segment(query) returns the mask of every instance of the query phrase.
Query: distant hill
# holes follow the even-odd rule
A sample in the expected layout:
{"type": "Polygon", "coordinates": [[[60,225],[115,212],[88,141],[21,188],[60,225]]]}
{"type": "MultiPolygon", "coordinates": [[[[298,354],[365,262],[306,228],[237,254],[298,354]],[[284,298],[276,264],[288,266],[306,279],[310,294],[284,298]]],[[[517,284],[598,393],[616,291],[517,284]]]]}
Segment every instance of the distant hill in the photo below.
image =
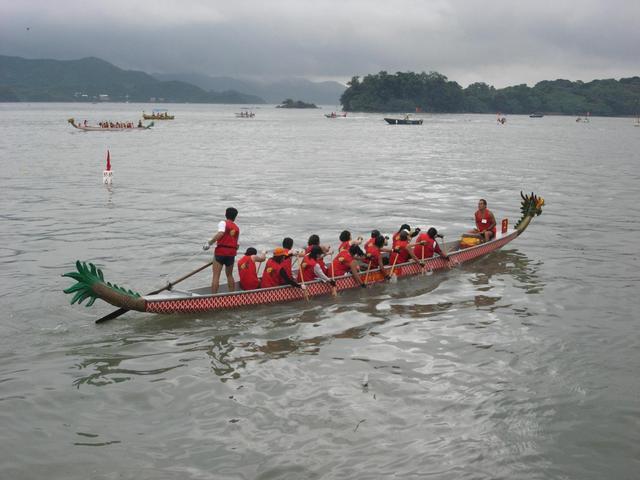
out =
{"type": "Polygon", "coordinates": [[[0,101],[55,101],[59,102],[78,101],[94,101],[98,100],[142,102],[219,103],[261,104],[265,102],[262,98],[233,91],[213,92],[183,81],[160,81],[152,76],[140,71],[123,70],[103,60],[92,57],[68,61],[41,59],[30,59],[0,55],[0,101]]]}
{"type": "Polygon", "coordinates": [[[340,96],[346,89],[345,85],[332,81],[314,82],[301,78],[292,78],[276,81],[259,81],[245,80],[222,76],[211,76],[196,74],[157,74],[153,74],[157,79],[166,81],[171,80],[177,80],[191,83],[205,90],[236,90],[256,95],[264,99],[269,103],[277,104],[284,98],[300,98],[307,102],[328,105],[338,105],[340,96]]]}
{"type": "Polygon", "coordinates": [[[474,83],[463,89],[458,83],[437,72],[424,73],[402,72],[392,74],[382,71],[376,74],[367,75],[363,78],[353,77],[341,98],[344,111],[397,112],[414,112],[489,113],[530,114],[534,112],[541,112],[553,114],[584,115],[589,111],[592,115],[611,116],[624,116],[637,115],[640,109],[640,77],[597,80],[589,82],[563,80],[541,81],[531,88],[524,84],[497,89],[484,83],[474,83]]]}

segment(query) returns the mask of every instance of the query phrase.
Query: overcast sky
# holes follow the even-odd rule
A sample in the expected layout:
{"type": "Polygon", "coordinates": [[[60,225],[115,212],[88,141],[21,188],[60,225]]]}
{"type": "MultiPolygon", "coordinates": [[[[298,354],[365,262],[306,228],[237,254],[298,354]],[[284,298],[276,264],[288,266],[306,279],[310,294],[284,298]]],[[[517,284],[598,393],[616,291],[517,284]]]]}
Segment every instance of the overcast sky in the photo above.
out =
{"type": "Polygon", "coordinates": [[[598,78],[616,78],[640,75],[640,0],[312,0],[0,0],[0,54],[35,58],[76,59],[89,56],[99,57],[122,68],[164,73],[201,73],[213,75],[265,77],[269,78],[295,76],[345,81],[352,76],[385,71],[437,71],[465,86],[475,81],[482,81],[499,87],[559,78],[588,81],[598,78]]]}

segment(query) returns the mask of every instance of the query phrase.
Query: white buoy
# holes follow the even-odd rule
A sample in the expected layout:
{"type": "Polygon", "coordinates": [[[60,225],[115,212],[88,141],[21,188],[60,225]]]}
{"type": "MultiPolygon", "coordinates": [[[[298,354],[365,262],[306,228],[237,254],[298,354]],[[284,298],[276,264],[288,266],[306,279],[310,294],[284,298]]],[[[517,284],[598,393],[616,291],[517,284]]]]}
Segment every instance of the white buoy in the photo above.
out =
{"type": "Polygon", "coordinates": [[[103,171],[103,184],[107,185],[111,185],[112,184],[113,172],[111,169],[110,157],[110,153],[108,149],[107,151],[106,170],[103,171]]]}

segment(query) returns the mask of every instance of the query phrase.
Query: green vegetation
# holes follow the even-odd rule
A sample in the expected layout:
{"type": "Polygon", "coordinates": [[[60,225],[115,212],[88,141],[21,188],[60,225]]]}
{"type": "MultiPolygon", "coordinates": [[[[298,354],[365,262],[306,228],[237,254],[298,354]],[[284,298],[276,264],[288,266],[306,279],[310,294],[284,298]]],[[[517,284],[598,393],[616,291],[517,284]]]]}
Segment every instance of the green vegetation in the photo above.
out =
{"type": "Polygon", "coordinates": [[[310,103],[306,103],[299,100],[297,101],[291,100],[293,99],[287,98],[289,99],[284,100],[281,105],[276,106],[276,108],[296,108],[300,109],[311,108],[320,108],[315,105],[316,104],[310,103]]]}
{"type": "Polygon", "coordinates": [[[46,60],[34,60],[0,55],[0,101],[63,102],[80,102],[105,101],[211,103],[265,103],[261,98],[232,91],[220,92],[206,91],[189,83],[178,81],[160,81],[144,72],[124,70],[97,58],[90,58],[68,61],[46,60]]]}
{"type": "Polygon", "coordinates": [[[498,89],[483,83],[474,83],[463,89],[458,83],[448,80],[446,76],[436,72],[425,73],[397,72],[394,76],[382,71],[377,74],[365,76],[361,81],[358,76],[352,78],[341,98],[344,111],[393,112],[406,112],[419,110],[427,112],[450,113],[490,113],[529,114],[535,111],[549,113],[574,115],[589,112],[594,115],[611,116],[636,115],[639,107],[640,93],[640,77],[623,78],[618,81],[613,79],[597,80],[586,83],[580,81],[572,82],[568,80],[543,81],[530,88],[525,84],[498,89]]]}

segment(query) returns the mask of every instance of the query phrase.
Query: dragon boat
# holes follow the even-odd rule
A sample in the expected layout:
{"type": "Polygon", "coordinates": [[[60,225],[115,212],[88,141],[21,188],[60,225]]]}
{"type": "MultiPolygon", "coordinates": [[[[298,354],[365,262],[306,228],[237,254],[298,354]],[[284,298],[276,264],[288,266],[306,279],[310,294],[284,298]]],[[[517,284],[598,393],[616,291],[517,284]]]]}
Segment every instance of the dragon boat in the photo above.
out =
{"type": "Polygon", "coordinates": [[[125,131],[144,130],[148,130],[155,124],[152,122],[148,125],[129,127],[105,127],[84,125],[80,124],[76,124],[74,118],[69,118],[68,121],[74,128],[85,131],[125,131]]]}
{"type": "MultiPolygon", "coordinates": [[[[175,284],[211,265],[211,262],[161,289],[146,295],[142,295],[134,291],[105,281],[103,272],[92,263],[76,261],[76,271],[63,274],[77,282],[63,292],[67,294],[74,294],[70,304],[81,303],[86,299],[90,299],[85,306],[90,307],[98,298],[121,309],[97,321],[109,320],[129,310],[159,314],[198,313],[307,299],[314,297],[331,295],[334,291],[330,285],[318,280],[305,283],[305,290],[288,285],[247,291],[241,290],[237,281],[235,291],[228,291],[227,285],[222,285],[219,293],[211,294],[210,286],[184,291],[173,288],[175,284]]],[[[445,249],[450,257],[448,261],[440,256],[431,257],[421,265],[412,261],[385,268],[393,268],[393,274],[399,278],[417,276],[428,271],[440,271],[487,255],[501,248],[515,239],[524,232],[533,218],[542,213],[543,199],[534,194],[526,195],[521,194],[522,198],[521,210],[522,216],[511,231],[499,232],[495,239],[469,248],[461,248],[460,241],[445,243],[445,249]]],[[[335,278],[337,292],[358,288],[359,284],[351,273],[335,278]]],[[[384,282],[385,278],[378,268],[361,274],[362,280],[368,284],[384,282]]]]}
{"type": "Polygon", "coordinates": [[[148,120],[173,120],[175,119],[175,115],[169,115],[167,111],[165,110],[160,110],[154,109],[152,113],[150,114],[146,114],[143,110],[143,119],[148,120]]]}

